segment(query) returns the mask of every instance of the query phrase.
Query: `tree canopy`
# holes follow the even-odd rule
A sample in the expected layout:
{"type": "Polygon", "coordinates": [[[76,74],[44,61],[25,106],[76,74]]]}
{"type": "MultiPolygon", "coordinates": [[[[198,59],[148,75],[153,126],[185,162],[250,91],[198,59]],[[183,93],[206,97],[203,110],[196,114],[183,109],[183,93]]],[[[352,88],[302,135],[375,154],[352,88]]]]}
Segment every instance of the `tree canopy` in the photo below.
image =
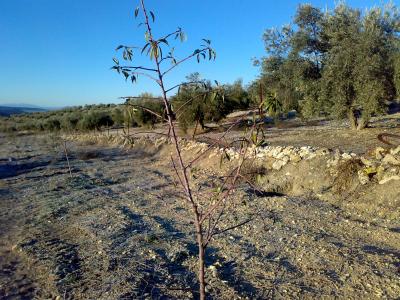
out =
{"type": "Polygon", "coordinates": [[[348,117],[352,128],[362,129],[366,126],[371,116],[385,112],[388,102],[392,101],[399,92],[400,73],[399,42],[400,16],[397,8],[393,5],[372,8],[363,12],[341,3],[334,10],[324,11],[309,4],[300,5],[293,19],[293,24],[286,25],[279,29],[269,29],[264,32],[263,38],[267,55],[257,62],[261,68],[259,81],[266,89],[275,94],[282,106],[283,110],[298,109],[307,117],[318,115],[326,115],[338,118],[348,117]]]}

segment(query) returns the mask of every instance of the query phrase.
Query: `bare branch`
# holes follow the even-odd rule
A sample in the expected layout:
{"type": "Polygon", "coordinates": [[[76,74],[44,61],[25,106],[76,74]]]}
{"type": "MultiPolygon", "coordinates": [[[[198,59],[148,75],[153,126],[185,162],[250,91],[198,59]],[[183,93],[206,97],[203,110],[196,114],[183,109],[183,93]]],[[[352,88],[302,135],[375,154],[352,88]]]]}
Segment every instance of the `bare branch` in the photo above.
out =
{"type": "MultiPolygon", "coordinates": [[[[210,206],[208,210],[203,214],[201,220],[200,218],[200,223],[204,222],[204,220],[212,214],[215,209],[219,206],[221,202],[225,200],[225,198],[229,196],[231,192],[234,188],[236,184],[238,177],[239,179],[241,169],[246,158],[245,153],[246,155],[246,147],[243,151],[243,145],[239,152],[242,156],[242,157],[236,170],[235,176],[233,178],[232,182],[230,186],[225,192],[220,195],[220,199],[215,202],[216,203],[211,206],[210,206]]],[[[253,130],[249,133],[251,134],[253,130]]]]}
{"type": "Polygon", "coordinates": [[[203,156],[209,151],[217,145],[218,145],[219,141],[227,135],[227,133],[231,131],[234,126],[240,123],[243,119],[244,118],[242,118],[231,124],[229,128],[217,139],[215,141],[213,144],[209,145],[207,149],[201,153],[188,164],[187,167],[190,167],[203,156]]]}
{"type": "Polygon", "coordinates": [[[163,39],[165,39],[165,40],[174,35],[182,31],[181,28],[178,28],[177,30],[164,36],[164,37],[159,38],[158,41],[159,41],[163,39]]]}
{"type": "Polygon", "coordinates": [[[156,72],[157,72],[157,70],[153,68],[151,68],[140,66],[120,66],[121,69],[126,69],[141,70],[156,72]]]}
{"type": "Polygon", "coordinates": [[[166,90],[166,94],[167,93],[175,89],[176,88],[181,87],[179,86],[184,86],[197,83],[204,83],[204,81],[192,81],[188,82],[184,82],[179,84],[177,84],[170,88],[166,90]]]}
{"type": "Polygon", "coordinates": [[[171,161],[174,169],[179,181],[180,181],[180,183],[184,188],[185,186],[181,178],[177,169],[174,161],[172,155],[171,157],[171,161]]]}
{"type": "Polygon", "coordinates": [[[234,188],[238,177],[239,177],[240,170],[243,162],[243,159],[242,162],[240,166],[237,169],[235,176],[233,177],[233,181],[229,189],[227,189],[224,193],[220,195],[220,199],[215,202],[202,216],[200,220],[200,223],[203,223],[206,218],[210,216],[221,203],[222,201],[226,200],[226,197],[229,196],[229,195],[234,188]]]}
{"type": "Polygon", "coordinates": [[[168,59],[172,59],[173,57],[169,55],[167,56],[166,56],[161,59],[160,60],[160,64],[164,61],[168,59]]]}
{"type": "Polygon", "coordinates": [[[199,52],[194,52],[190,55],[176,62],[176,64],[175,64],[168,69],[162,73],[162,77],[163,76],[175,68],[179,65],[195,56],[199,54],[199,53],[203,53],[210,49],[211,48],[207,47],[199,50],[199,52]]]}
{"type": "Polygon", "coordinates": [[[250,218],[240,223],[227,228],[213,233],[212,236],[213,236],[224,233],[226,232],[234,229],[244,225],[254,220],[255,218],[253,217],[251,218],[250,218]]]}
{"type": "Polygon", "coordinates": [[[121,96],[123,97],[119,97],[119,99],[124,99],[128,100],[133,99],[139,99],[137,100],[143,99],[154,100],[158,100],[162,101],[162,98],[158,97],[150,97],[134,96],[121,96]]]}
{"type": "Polygon", "coordinates": [[[139,108],[144,110],[154,115],[159,118],[163,119],[164,120],[168,120],[164,118],[164,117],[150,109],[147,108],[141,105],[134,104],[128,103],[124,104],[126,105],[139,108]]]}
{"type": "MultiPolygon", "coordinates": [[[[221,218],[223,216],[226,204],[226,202],[224,202],[224,206],[220,211],[215,221],[214,222],[213,226],[211,226],[211,222],[209,222],[209,226],[205,241],[205,248],[211,240],[213,236],[213,233],[221,218]]],[[[211,216],[210,215],[209,220],[211,220],[211,216]]]]}
{"type": "Polygon", "coordinates": [[[150,79],[154,81],[159,85],[160,85],[160,80],[148,74],[143,72],[131,71],[131,74],[142,75],[149,78],[150,79]]]}

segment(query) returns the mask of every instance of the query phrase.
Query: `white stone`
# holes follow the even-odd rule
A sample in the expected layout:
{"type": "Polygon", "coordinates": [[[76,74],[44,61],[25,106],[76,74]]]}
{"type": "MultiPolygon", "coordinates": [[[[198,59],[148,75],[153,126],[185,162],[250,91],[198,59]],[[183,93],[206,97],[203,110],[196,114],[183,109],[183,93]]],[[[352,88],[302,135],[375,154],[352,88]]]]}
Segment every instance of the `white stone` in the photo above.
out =
{"type": "Polygon", "coordinates": [[[400,146],[397,146],[399,147],[390,150],[390,152],[393,156],[394,155],[400,154],[400,146]]]}
{"type": "Polygon", "coordinates": [[[397,166],[400,165],[400,159],[397,158],[391,154],[387,154],[383,159],[382,161],[383,163],[397,166]]]}
{"type": "Polygon", "coordinates": [[[351,155],[347,153],[344,153],[341,155],[343,159],[348,160],[352,159],[352,156],[351,155]]]}
{"type": "Polygon", "coordinates": [[[362,163],[366,166],[374,166],[374,163],[370,160],[366,159],[365,157],[361,156],[360,159],[362,163]]]}
{"type": "Polygon", "coordinates": [[[295,154],[293,154],[289,156],[291,162],[292,162],[296,163],[301,161],[302,159],[299,155],[295,154]]]}
{"type": "Polygon", "coordinates": [[[272,168],[275,170],[279,170],[288,163],[282,160],[278,160],[276,161],[272,164],[272,168]]]}
{"type": "Polygon", "coordinates": [[[314,158],[318,155],[315,153],[310,153],[306,159],[309,160],[314,158]]]}
{"type": "Polygon", "coordinates": [[[400,176],[398,175],[394,175],[392,176],[387,176],[387,177],[385,176],[381,181],[380,179],[379,184],[384,184],[390,181],[395,180],[400,180],[400,176]]]}
{"type": "Polygon", "coordinates": [[[381,147],[379,147],[375,149],[375,155],[376,159],[380,160],[384,157],[383,153],[385,152],[385,149],[381,147]]]}
{"type": "Polygon", "coordinates": [[[367,184],[370,180],[368,175],[362,170],[359,170],[358,173],[358,178],[361,184],[363,185],[367,184]]]}

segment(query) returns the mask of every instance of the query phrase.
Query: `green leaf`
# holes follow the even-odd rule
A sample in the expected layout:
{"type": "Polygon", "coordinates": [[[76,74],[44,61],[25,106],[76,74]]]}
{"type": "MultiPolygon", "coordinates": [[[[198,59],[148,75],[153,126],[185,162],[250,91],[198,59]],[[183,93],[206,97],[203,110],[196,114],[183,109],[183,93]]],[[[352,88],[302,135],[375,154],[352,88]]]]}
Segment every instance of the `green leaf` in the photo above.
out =
{"type": "Polygon", "coordinates": [[[129,73],[126,71],[122,71],[123,76],[124,74],[126,81],[129,76],[129,73]]]}
{"type": "Polygon", "coordinates": [[[152,18],[153,23],[155,21],[155,17],[153,12],[151,11],[150,10],[150,14],[152,18]]]}
{"type": "Polygon", "coordinates": [[[135,75],[131,75],[131,79],[132,83],[136,82],[137,79],[135,75]]]}
{"type": "Polygon", "coordinates": [[[182,31],[180,31],[179,35],[181,43],[182,41],[183,43],[186,39],[186,36],[184,32],[182,31]]]}
{"type": "Polygon", "coordinates": [[[146,43],[144,47],[142,48],[141,53],[142,55],[145,50],[150,44],[151,43],[146,43]]]}
{"type": "Polygon", "coordinates": [[[127,53],[129,61],[130,60],[132,60],[133,52],[131,48],[127,48],[127,53]]]}
{"type": "Polygon", "coordinates": [[[161,39],[158,41],[164,43],[168,46],[169,46],[168,41],[165,39],[161,39]]]}
{"type": "Polygon", "coordinates": [[[257,142],[257,134],[254,132],[253,132],[251,137],[253,144],[255,144],[256,146],[257,142]]]}
{"type": "Polygon", "coordinates": [[[117,51],[124,47],[123,45],[119,45],[116,49],[116,51],[117,51]]]}
{"type": "Polygon", "coordinates": [[[113,60],[115,64],[119,65],[119,63],[118,59],[114,57],[113,60]]]}
{"type": "Polygon", "coordinates": [[[225,151],[225,150],[224,148],[224,153],[225,157],[229,162],[231,159],[230,155],[225,151]]]}
{"type": "Polygon", "coordinates": [[[211,94],[211,99],[210,99],[212,103],[216,98],[217,94],[218,93],[214,92],[212,93],[211,94]]]}
{"type": "Polygon", "coordinates": [[[161,60],[163,57],[162,48],[159,46],[158,47],[158,52],[160,56],[161,60]]]}
{"type": "Polygon", "coordinates": [[[139,11],[139,7],[136,7],[135,12],[135,19],[138,15],[139,11]]]}

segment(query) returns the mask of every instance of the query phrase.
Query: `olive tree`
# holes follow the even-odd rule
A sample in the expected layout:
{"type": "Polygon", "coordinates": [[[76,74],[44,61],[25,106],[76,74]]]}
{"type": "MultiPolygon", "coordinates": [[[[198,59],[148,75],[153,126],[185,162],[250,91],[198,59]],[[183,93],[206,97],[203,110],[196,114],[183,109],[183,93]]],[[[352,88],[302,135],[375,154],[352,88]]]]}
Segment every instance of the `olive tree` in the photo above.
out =
{"type": "Polygon", "coordinates": [[[367,126],[371,116],[384,113],[388,102],[394,99],[399,76],[398,65],[400,19],[398,9],[393,5],[372,8],[363,12],[341,3],[332,10],[323,12],[319,9],[308,4],[300,5],[293,21],[295,26],[287,25],[279,29],[267,29],[263,36],[268,56],[262,59],[260,79],[266,84],[265,89],[275,91],[284,108],[291,101],[298,104],[304,116],[309,117],[315,115],[329,115],[336,118],[348,118],[351,128],[360,130],[367,126]]]}

